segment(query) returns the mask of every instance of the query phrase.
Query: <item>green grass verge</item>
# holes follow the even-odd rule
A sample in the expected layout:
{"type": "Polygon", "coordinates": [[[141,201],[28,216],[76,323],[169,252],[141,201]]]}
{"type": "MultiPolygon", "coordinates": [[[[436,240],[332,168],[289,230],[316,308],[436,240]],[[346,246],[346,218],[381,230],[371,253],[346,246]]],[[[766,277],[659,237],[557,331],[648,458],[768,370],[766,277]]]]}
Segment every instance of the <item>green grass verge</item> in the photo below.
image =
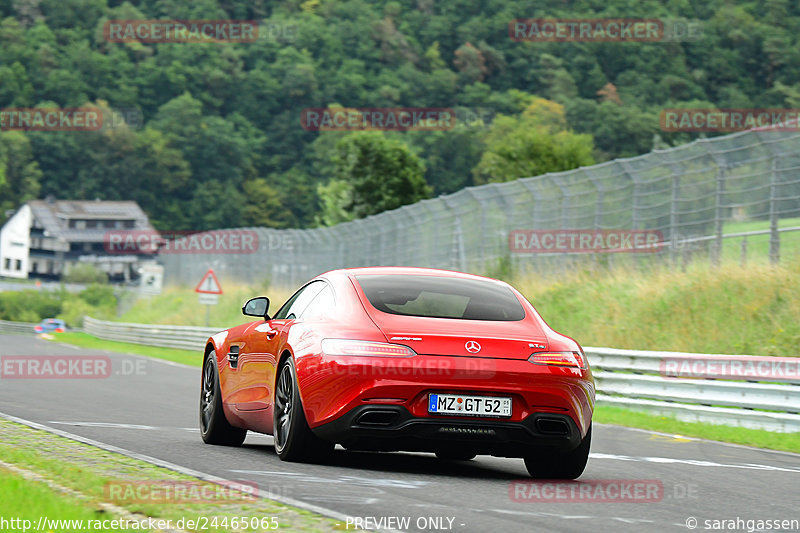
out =
{"type": "MultiPolygon", "coordinates": [[[[28,511],[20,499],[14,500],[12,486],[26,490],[34,481],[19,486],[12,483],[0,483],[0,516],[29,516],[36,519],[42,514],[52,519],[91,517],[99,502],[108,501],[109,490],[105,487],[110,483],[148,482],[153,488],[169,486],[176,482],[199,482],[195,478],[49,433],[5,420],[0,418],[0,459],[40,475],[85,496],[85,502],[69,497],[63,507],[57,506],[58,495],[48,495],[44,488],[45,503],[28,511]]],[[[174,523],[181,518],[212,517],[276,517],[280,531],[331,532],[338,530],[336,521],[304,510],[291,507],[272,500],[260,499],[253,501],[214,499],[201,503],[189,502],[173,498],[165,503],[148,501],[130,502],[110,501],[131,513],[157,518],[170,519],[174,523]]],[[[292,487],[289,483],[281,487],[272,480],[268,489],[277,493],[282,489],[286,496],[291,496],[292,487]]],[[[232,527],[209,528],[207,532],[232,532],[232,527]]],[[[249,528],[248,531],[276,531],[268,528],[249,528]]],[[[8,478],[3,471],[0,482],[8,478]]],[[[111,519],[107,512],[104,518],[111,519]]]]}
{"type": "MultiPolygon", "coordinates": [[[[746,240],[747,244],[746,251],[746,261],[763,262],[768,261],[769,253],[769,245],[770,235],[762,235],[723,239],[723,260],[740,261],[742,240],[746,240]]],[[[800,230],[791,232],[781,232],[780,237],[780,253],[783,261],[795,261],[800,254],[800,230]]],[[[742,222],[729,222],[724,225],[723,233],[727,234],[766,230],[770,229],[769,221],[746,221],[742,222]]],[[[779,219],[778,228],[800,227],[800,218],[779,219]]]]}
{"type": "MultiPolygon", "coordinates": [[[[32,530],[38,526],[40,517],[61,521],[80,520],[85,524],[90,520],[109,520],[108,514],[89,505],[84,500],[57,492],[42,482],[30,480],[0,467],[0,516],[7,521],[13,518],[19,520],[15,523],[0,524],[9,531],[28,529],[32,530]]],[[[59,527],[57,531],[74,531],[71,527],[59,527]]],[[[104,529],[104,531],[124,531],[120,529],[104,529]]]]}
{"type": "Polygon", "coordinates": [[[657,415],[610,406],[596,406],[593,421],[600,423],[621,425],[666,433],[744,445],[769,449],[800,453],[800,432],[794,433],[781,433],[711,424],[694,422],[684,422],[672,417],[657,415]]]}
{"type": "Polygon", "coordinates": [[[130,354],[142,355],[198,367],[202,366],[202,354],[199,350],[195,351],[149,346],[137,344],[103,340],[82,332],[66,332],[53,334],[53,341],[66,343],[89,349],[100,350],[130,354]]]}

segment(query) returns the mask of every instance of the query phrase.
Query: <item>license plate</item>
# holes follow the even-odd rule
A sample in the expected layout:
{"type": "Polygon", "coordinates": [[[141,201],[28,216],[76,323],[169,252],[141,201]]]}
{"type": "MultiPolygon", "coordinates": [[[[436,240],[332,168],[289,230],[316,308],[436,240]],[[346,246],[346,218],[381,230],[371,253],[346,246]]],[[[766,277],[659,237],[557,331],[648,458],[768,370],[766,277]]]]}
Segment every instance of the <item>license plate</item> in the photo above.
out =
{"type": "Polygon", "coordinates": [[[472,396],[448,394],[430,394],[428,408],[429,413],[453,415],[499,417],[510,417],[512,413],[512,399],[508,397],[498,397],[472,396]]]}

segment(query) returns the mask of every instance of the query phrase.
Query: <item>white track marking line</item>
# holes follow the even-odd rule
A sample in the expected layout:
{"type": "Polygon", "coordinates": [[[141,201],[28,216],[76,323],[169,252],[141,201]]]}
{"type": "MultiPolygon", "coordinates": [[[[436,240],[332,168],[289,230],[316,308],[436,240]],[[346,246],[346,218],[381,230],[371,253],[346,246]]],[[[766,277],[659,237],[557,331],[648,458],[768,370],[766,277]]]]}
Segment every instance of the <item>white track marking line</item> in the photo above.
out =
{"type": "MultiPolygon", "coordinates": [[[[744,449],[766,453],[792,456],[790,457],[800,458],[800,454],[781,450],[776,450],[767,448],[763,448],[719,441],[703,438],[680,435],[681,438],[689,439],[698,442],[707,442],[722,446],[744,449]]],[[[605,427],[625,430],[637,432],[672,437],[676,437],[676,435],[646,429],[623,426],[616,424],[609,424],[593,422],[594,426],[605,427]]]]}
{"type": "Polygon", "coordinates": [[[64,343],[56,343],[60,346],[69,348],[75,350],[79,350],[81,349],[80,346],[64,343]]]}
{"type": "Polygon", "coordinates": [[[82,427],[96,427],[100,428],[123,429],[148,430],[155,430],[160,428],[151,426],[131,424],[96,422],[63,421],[48,421],[49,424],[55,424],[82,427]]]}
{"type": "Polygon", "coordinates": [[[196,433],[200,431],[199,428],[183,427],[160,427],[144,425],[103,422],[79,421],[48,421],[47,424],[54,424],[81,427],[92,427],[116,429],[152,430],[165,431],[184,431],[196,433]]]}
{"type": "Polygon", "coordinates": [[[382,478],[370,478],[358,476],[346,475],[339,475],[335,477],[323,477],[291,472],[268,471],[258,470],[247,470],[231,469],[230,472],[242,474],[255,475],[260,475],[274,477],[290,477],[294,480],[299,482],[318,483],[351,483],[355,485],[366,487],[405,488],[414,489],[436,484],[434,482],[424,481],[410,481],[382,478]]]}
{"type": "Polygon", "coordinates": [[[633,518],[610,516],[580,515],[568,515],[556,513],[525,511],[508,510],[502,509],[489,509],[490,512],[501,514],[521,516],[527,516],[545,518],[556,518],[562,520],[596,520],[600,519],[609,520],[633,524],[640,524],[657,523],[653,520],[633,518]]]}
{"type": "Polygon", "coordinates": [[[796,469],[750,463],[735,464],[723,463],[718,463],[704,460],[682,459],[659,457],[639,457],[613,454],[599,453],[590,453],[590,459],[601,460],[613,460],[667,464],[680,464],[692,466],[742,469],[751,470],[774,471],[800,473],[800,469],[796,469]]]}

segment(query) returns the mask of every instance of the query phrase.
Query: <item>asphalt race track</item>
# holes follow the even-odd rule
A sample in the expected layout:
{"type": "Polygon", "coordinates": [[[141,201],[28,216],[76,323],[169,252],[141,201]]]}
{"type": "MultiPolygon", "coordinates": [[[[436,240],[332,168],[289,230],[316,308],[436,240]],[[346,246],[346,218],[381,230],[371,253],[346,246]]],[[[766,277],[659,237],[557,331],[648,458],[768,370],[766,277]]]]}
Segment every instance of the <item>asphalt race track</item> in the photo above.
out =
{"type": "Polygon", "coordinates": [[[481,457],[465,463],[443,462],[428,454],[392,453],[350,453],[338,449],[331,465],[312,465],[281,462],[274,453],[271,438],[250,433],[242,449],[203,445],[197,427],[200,369],[135,356],[85,350],[32,337],[0,336],[0,355],[106,355],[112,359],[112,375],[102,379],[0,379],[0,413],[36,423],[224,479],[248,480],[280,499],[297,501],[308,507],[331,510],[334,517],[352,516],[384,521],[376,529],[396,529],[397,522],[386,522],[387,517],[409,518],[408,531],[508,532],[523,531],[688,531],[696,518],[698,531],[708,530],[704,520],[799,520],[800,455],[768,451],[610,426],[596,426],[589,465],[577,484],[564,485],[560,496],[552,487],[540,484],[531,488],[522,460],[481,457]],[[602,479],[610,502],[578,502],[566,492],[588,484],[593,490],[602,479]],[[662,488],[648,498],[634,495],[627,501],[620,501],[612,487],[633,487],[636,482],[662,488]],[[525,481],[518,489],[514,481],[525,481]]]}

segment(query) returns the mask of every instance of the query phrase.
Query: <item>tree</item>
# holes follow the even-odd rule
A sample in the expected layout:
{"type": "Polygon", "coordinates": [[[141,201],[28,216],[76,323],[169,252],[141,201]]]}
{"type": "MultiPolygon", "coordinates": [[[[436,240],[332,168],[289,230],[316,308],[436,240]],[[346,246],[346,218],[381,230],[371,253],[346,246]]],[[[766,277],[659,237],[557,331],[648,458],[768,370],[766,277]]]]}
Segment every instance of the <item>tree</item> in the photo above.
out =
{"type": "Polygon", "coordinates": [[[471,43],[466,42],[455,51],[453,63],[456,68],[461,72],[465,80],[470,83],[483,81],[484,77],[488,71],[483,54],[475,47],[471,43]]]}
{"type": "Polygon", "coordinates": [[[548,172],[562,171],[593,164],[594,160],[592,156],[593,144],[592,136],[587,134],[577,134],[567,129],[563,105],[537,97],[519,117],[501,115],[496,118],[486,139],[486,149],[473,172],[476,183],[500,182],[544,174],[548,172]]]}
{"type": "Polygon", "coordinates": [[[431,191],[424,179],[424,163],[402,141],[386,138],[382,133],[361,132],[348,135],[340,140],[331,159],[334,169],[334,181],[318,190],[323,207],[320,222],[329,224],[341,221],[343,217],[360,218],[416,202],[429,196],[431,191]]]}
{"type": "Polygon", "coordinates": [[[320,199],[321,209],[315,220],[317,225],[333,226],[340,223],[349,221],[355,218],[351,212],[347,210],[347,206],[352,205],[352,187],[345,180],[333,179],[326,183],[318,185],[317,192],[320,199]]]}
{"type": "Polygon", "coordinates": [[[244,196],[244,203],[236,225],[280,228],[287,227],[291,219],[291,213],[283,206],[280,195],[276,189],[270,186],[266,180],[262,178],[246,181],[243,186],[244,196]]]}
{"type": "Polygon", "coordinates": [[[42,174],[37,163],[34,159],[30,141],[23,133],[16,131],[0,132],[0,217],[5,217],[5,211],[18,209],[19,205],[36,198],[39,193],[42,174]]]}

